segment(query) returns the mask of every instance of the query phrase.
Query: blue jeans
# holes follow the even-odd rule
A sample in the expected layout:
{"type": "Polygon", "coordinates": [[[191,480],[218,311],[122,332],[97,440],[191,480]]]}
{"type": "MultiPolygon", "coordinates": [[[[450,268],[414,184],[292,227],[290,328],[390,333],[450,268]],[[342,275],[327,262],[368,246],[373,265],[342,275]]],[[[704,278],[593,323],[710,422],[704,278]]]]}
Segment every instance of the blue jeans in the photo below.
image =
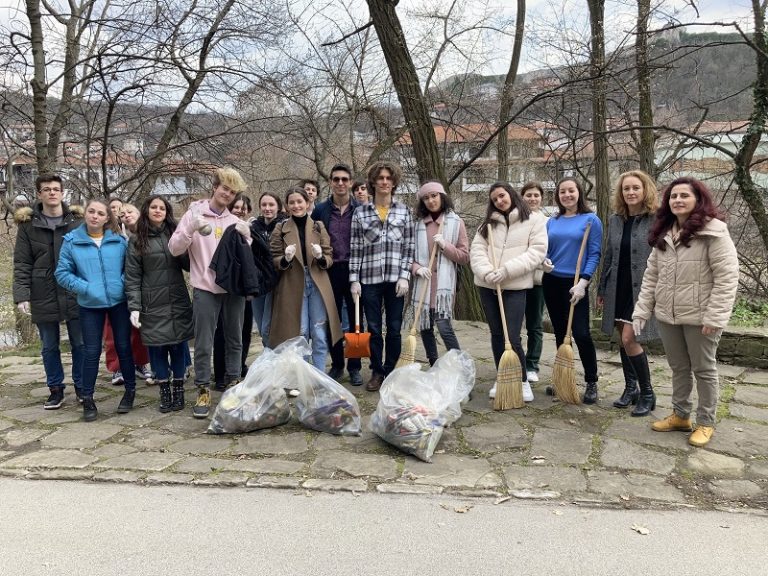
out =
{"type": "Polygon", "coordinates": [[[371,351],[370,366],[373,373],[386,376],[393,370],[401,352],[401,330],[405,298],[395,296],[395,282],[386,282],[376,284],[363,284],[361,298],[368,330],[371,335],[370,340],[370,347],[371,351]],[[386,342],[383,337],[382,314],[382,306],[386,320],[386,342]],[[383,362],[385,343],[386,343],[386,358],[383,362]]]}
{"type": "Polygon", "coordinates": [[[102,349],[102,342],[105,320],[108,316],[113,330],[115,347],[124,381],[125,390],[135,390],[135,368],[131,348],[131,327],[128,308],[126,301],[109,308],[92,308],[80,307],[80,321],[84,343],[82,377],[82,395],[87,396],[92,396],[94,392],[102,349]]]}
{"type": "Polygon", "coordinates": [[[305,269],[305,280],[301,316],[300,335],[309,341],[311,338],[312,358],[312,364],[317,368],[324,371],[327,356],[329,351],[327,334],[328,316],[322,296],[310,275],[309,269],[305,269]]]}
{"type": "Polygon", "coordinates": [[[159,346],[147,346],[152,370],[155,374],[156,379],[163,381],[168,380],[172,372],[174,379],[179,379],[183,380],[186,367],[186,356],[189,352],[188,343],[186,341],[175,344],[159,346]]]}
{"type": "Polygon", "coordinates": [[[259,331],[264,349],[269,347],[269,335],[271,323],[272,303],[272,291],[268,294],[254,298],[251,302],[253,313],[253,318],[259,331]]]}
{"type": "MultiPolygon", "coordinates": [[[[58,322],[42,322],[37,324],[42,346],[41,353],[45,371],[48,388],[64,388],[64,372],[61,360],[60,345],[60,327],[58,322]]],[[[76,389],[80,389],[82,385],[83,339],[79,318],[66,322],[71,349],[72,365],[72,378],[76,389]]]]}

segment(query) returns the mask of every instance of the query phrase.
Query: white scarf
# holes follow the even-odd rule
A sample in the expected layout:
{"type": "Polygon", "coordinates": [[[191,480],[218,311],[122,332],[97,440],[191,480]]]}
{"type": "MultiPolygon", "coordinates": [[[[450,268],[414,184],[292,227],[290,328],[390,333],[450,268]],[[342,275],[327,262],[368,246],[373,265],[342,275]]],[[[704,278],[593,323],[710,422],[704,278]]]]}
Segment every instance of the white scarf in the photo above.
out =
{"type": "MultiPolygon", "coordinates": [[[[455,263],[443,255],[439,249],[437,255],[437,271],[431,278],[437,277],[437,284],[435,308],[437,318],[452,318],[453,301],[455,293],[457,272],[455,263]]],[[[422,218],[416,224],[415,245],[416,261],[428,265],[430,256],[429,252],[426,226],[422,218]]],[[[458,242],[460,218],[453,212],[445,212],[443,216],[443,235],[446,241],[454,245],[458,242]]],[[[429,299],[431,292],[431,280],[426,280],[427,284],[425,302],[419,321],[419,329],[424,330],[430,327],[429,311],[430,313],[429,299]]],[[[415,283],[412,293],[412,305],[415,312],[425,281],[422,277],[414,275],[415,283]]]]}

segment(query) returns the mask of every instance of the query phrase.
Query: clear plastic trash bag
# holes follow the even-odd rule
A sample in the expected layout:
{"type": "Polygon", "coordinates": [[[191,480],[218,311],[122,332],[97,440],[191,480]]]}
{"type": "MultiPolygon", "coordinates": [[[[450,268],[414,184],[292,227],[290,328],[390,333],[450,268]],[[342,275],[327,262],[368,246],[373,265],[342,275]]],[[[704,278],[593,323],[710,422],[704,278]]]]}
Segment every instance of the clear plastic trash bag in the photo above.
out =
{"type": "Polygon", "coordinates": [[[395,370],[386,378],[380,390],[380,399],[376,410],[371,418],[370,429],[385,441],[429,463],[442,435],[444,427],[456,421],[461,415],[461,402],[467,398],[475,383],[475,363],[467,352],[452,349],[442,357],[428,371],[422,371],[420,365],[414,363],[395,370]]]}
{"type": "Polygon", "coordinates": [[[266,349],[251,365],[246,376],[241,382],[224,392],[214,412],[208,429],[209,433],[219,434],[228,433],[244,433],[280,425],[290,420],[291,414],[289,402],[284,389],[282,378],[275,376],[280,373],[277,369],[280,362],[278,350],[266,349]]]}

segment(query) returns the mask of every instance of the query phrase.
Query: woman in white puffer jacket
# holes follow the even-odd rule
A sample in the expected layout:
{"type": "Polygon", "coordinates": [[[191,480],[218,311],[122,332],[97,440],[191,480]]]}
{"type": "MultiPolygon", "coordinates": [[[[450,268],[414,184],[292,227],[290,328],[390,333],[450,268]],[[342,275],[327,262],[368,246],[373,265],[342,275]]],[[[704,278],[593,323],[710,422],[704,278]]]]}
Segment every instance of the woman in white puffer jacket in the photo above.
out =
{"type": "MultiPolygon", "coordinates": [[[[534,284],[534,274],[544,260],[547,250],[546,218],[540,213],[531,211],[521,197],[507,182],[497,182],[492,185],[489,192],[489,201],[485,219],[475,235],[470,250],[470,263],[491,333],[491,343],[495,364],[497,368],[505,347],[503,327],[502,322],[506,322],[511,345],[519,357],[521,366],[526,367],[525,353],[521,344],[520,334],[525,313],[526,293],[534,284]],[[501,286],[506,318],[502,319],[496,293],[496,285],[501,286]],[[489,245],[492,241],[497,263],[493,261],[489,245]]],[[[533,401],[533,395],[523,369],[523,400],[533,401]]],[[[495,397],[496,388],[495,383],[489,394],[491,398],[495,397]]]]}

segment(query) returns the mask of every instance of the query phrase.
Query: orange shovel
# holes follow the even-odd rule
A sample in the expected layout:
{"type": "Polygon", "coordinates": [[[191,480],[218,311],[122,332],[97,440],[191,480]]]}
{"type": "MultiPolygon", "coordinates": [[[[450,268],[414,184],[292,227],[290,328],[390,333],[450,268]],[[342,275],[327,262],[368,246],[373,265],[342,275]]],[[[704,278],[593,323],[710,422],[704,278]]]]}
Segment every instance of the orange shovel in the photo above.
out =
{"type": "Polygon", "coordinates": [[[367,358],[371,356],[370,347],[370,334],[365,332],[361,333],[360,329],[359,296],[354,296],[355,308],[355,332],[345,333],[344,336],[345,343],[344,348],[344,356],[347,358],[367,358]]]}

